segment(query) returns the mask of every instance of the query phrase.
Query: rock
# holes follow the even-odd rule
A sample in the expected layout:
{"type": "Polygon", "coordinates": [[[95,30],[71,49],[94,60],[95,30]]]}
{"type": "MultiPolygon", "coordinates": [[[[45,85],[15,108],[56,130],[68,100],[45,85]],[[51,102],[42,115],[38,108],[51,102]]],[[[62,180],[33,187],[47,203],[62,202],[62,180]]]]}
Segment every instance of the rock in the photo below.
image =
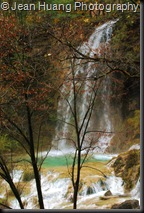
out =
{"type": "Polygon", "coordinates": [[[93,188],[89,186],[87,189],[87,190],[86,194],[89,195],[94,193],[94,192],[93,188]]]}
{"type": "Polygon", "coordinates": [[[100,196],[99,199],[102,200],[107,200],[111,198],[112,197],[104,196],[100,196]]]}
{"type": "Polygon", "coordinates": [[[140,209],[139,202],[138,200],[134,199],[132,200],[127,200],[119,204],[116,204],[112,205],[111,209],[140,209]]]}
{"type": "Polygon", "coordinates": [[[106,190],[107,189],[106,184],[101,178],[99,181],[100,185],[102,188],[102,190],[106,190]]]}
{"type": "Polygon", "coordinates": [[[124,185],[125,190],[128,192],[132,190],[135,186],[138,180],[140,173],[140,150],[133,149],[126,152],[119,154],[116,159],[113,165],[111,166],[114,168],[115,176],[121,177],[123,180],[125,184],[124,185]]]}
{"type": "Polygon", "coordinates": [[[102,200],[107,200],[113,198],[111,199],[115,198],[119,198],[118,197],[117,195],[113,196],[114,195],[110,196],[100,196],[99,199],[102,200]]]}
{"type": "Polygon", "coordinates": [[[106,196],[112,196],[112,194],[110,190],[109,190],[103,195],[106,196]]]}
{"type": "Polygon", "coordinates": [[[130,193],[124,193],[126,194],[121,194],[119,195],[120,199],[122,197],[130,197],[131,196],[130,193]]]}

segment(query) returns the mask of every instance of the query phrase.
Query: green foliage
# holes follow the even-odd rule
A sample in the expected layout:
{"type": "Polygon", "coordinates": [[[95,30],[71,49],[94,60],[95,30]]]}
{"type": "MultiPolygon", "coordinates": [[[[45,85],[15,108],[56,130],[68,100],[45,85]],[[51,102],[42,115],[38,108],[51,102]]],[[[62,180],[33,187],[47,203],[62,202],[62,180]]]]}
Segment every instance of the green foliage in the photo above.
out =
{"type": "Polygon", "coordinates": [[[134,68],[137,63],[137,66],[140,60],[140,14],[138,13],[132,13],[128,12],[130,13],[123,13],[118,22],[117,22],[113,31],[112,43],[113,57],[125,62],[125,66],[126,68],[126,64],[131,63],[131,68],[134,68]]]}
{"type": "Polygon", "coordinates": [[[18,148],[18,142],[15,141],[9,138],[8,135],[1,135],[0,138],[0,153],[3,153],[11,151],[16,151],[18,148]]]}

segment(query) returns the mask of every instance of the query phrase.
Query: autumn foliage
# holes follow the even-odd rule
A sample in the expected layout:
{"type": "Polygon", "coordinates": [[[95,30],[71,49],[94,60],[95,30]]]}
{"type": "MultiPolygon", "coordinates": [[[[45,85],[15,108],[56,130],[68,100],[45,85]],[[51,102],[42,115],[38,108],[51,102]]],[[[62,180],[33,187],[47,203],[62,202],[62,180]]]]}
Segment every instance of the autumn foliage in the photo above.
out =
{"type": "Polygon", "coordinates": [[[21,29],[18,23],[18,22],[14,16],[7,16],[9,17],[2,16],[0,19],[0,41],[1,39],[0,46],[0,58],[3,58],[9,55],[14,53],[17,49],[17,45],[15,45],[17,41],[19,38],[20,32],[21,34],[21,29]]]}

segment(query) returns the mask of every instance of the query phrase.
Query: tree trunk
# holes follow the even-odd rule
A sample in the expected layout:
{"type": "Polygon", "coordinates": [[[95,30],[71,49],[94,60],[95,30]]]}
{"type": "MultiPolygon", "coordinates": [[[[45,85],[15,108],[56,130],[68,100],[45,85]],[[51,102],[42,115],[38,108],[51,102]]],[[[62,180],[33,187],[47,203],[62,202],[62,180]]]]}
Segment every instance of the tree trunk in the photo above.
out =
{"type": "Polygon", "coordinates": [[[73,203],[73,209],[77,209],[77,200],[79,188],[80,178],[80,172],[81,158],[81,151],[80,147],[78,153],[77,168],[77,174],[76,181],[74,186],[74,190],[73,203]]]}
{"type": "MultiPolygon", "coordinates": [[[[44,209],[43,197],[42,195],[41,182],[38,168],[37,163],[37,161],[35,155],[34,141],[33,134],[32,124],[31,115],[30,111],[29,106],[26,106],[27,110],[28,125],[29,137],[30,145],[29,143],[30,147],[30,155],[33,169],[35,178],[37,191],[39,204],[40,208],[40,209],[44,209]]],[[[28,98],[26,95],[26,100],[28,100],[28,98]]]]}
{"type": "Polygon", "coordinates": [[[0,175],[4,180],[5,178],[5,180],[9,185],[12,191],[15,196],[15,197],[17,200],[21,209],[25,209],[24,208],[21,198],[20,194],[13,181],[11,177],[10,172],[5,162],[5,161],[1,155],[0,158],[0,167],[3,172],[2,174],[0,171],[0,175]]]}
{"type": "Polygon", "coordinates": [[[9,182],[10,187],[16,198],[19,204],[21,209],[25,209],[24,208],[20,195],[13,182],[11,182],[13,181],[9,182]]]}
{"type": "Polygon", "coordinates": [[[35,178],[37,191],[39,203],[40,209],[44,209],[44,206],[42,193],[41,184],[40,175],[38,170],[37,163],[35,157],[36,156],[32,153],[31,152],[32,158],[32,164],[35,178]]]}

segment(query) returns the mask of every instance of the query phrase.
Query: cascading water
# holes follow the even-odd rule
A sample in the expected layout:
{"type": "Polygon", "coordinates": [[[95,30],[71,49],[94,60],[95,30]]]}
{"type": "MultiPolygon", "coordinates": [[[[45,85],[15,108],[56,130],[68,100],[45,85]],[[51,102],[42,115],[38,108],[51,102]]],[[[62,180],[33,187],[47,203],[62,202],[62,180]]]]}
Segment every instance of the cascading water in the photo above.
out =
{"type": "MultiPolygon", "coordinates": [[[[101,206],[96,206],[99,201],[100,197],[105,197],[104,194],[110,190],[113,198],[118,199],[113,202],[122,202],[128,199],[138,199],[140,203],[140,179],[138,180],[136,185],[134,189],[130,192],[129,196],[125,197],[123,181],[120,177],[115,177],[113,173],[104,179],[99,175],[93,175],[93,182],[89,185],[83,184],[78,196],[78,209],[86,208],[84,209],[95,208],[93,209],[106,208],[112,205],[110,202],[109,205],[101,206]]],[[[42,187],[44,204],[46,209],[72,209],[72,200],[73,192],[68,190],[71,189],[71,182],[70,178],[60,178],[60,173],[50,171],[46,174],[41,176],[41,183],[42,187]]],[[[29,184],[30,193],[26,194],[22,193],[21,198],[24,204],[26,209],[38,209],[37,202],[37,193],[34,179],[33,181],[32,179],[29,184]]],[[[20,209],[19,205],[16,199],[11,200],[11,207],[14,209],[20,209]]],[[[17,170],[15,173],[17,177],[16,182],[21,179],[21,171],[17,170]]],[[[4,181],[2,186],[6,187],[7,183],[4,181]]],[[[84,181],[90,177],[86,176],[83,180],[84,181]]],[[[5,195],[1,195],[2,199],[5,195]]]]}
{"type": "MultiPolygon", "coordinates": [[[[72,203],[71,201],[73,194],[71,190],[69,194],[69,186],[71,189],[71,182],[70,178],[61,178],[59,177],[60,173],[54,173],[50,170],[46,175],[42,175],[41,178],[41,185],[42,187],[44,204],[46,209],[55,209],[72,208],[72,203]]],[[[80,193],[79,192],[78,203],[78,208],[83,208],[84,205],[87,208],[89,208],[89,205],[85,203],[90,199],[92,199],[92,200],[90,204],[91,209],[94,204],[95,200],[95,198],[98,202],[99,196],[103,196],[108,190],[111,190],[112,194],[115,195],[121,195],[124,193],[124,189],[122,184],[122,180],[120,177],[116,177],[112,175],[108,177],[104,180],[103,181],[101,180],[102,176],[97,176],[97,175],[92,177],[97,179],[99,177],[99,180],[95,181],[89,186],[83,185],[83,186],[80,193]]],[[[29,184],[30,193],[26,194],[22,193],[21,198],[24,204],[26,209],[36,209],[38,208],[37,203],[37,192],[35,182],[35,180],[31,180],[29,184]]],[[[18,203],[16,199],[15,199],[11,201],[11,207],[14,209],[18,209],[20,208],[18,203]]],[[[19,180],[19,175],[21,171],[15,171],[15,172],[19,180]]],[[[5,183],[3,183],[3,185],[8,185],[5,183]]]]}
{"type": "MultiPolygon", "coordinates": [[[[67,95],[67,99],[63,98],[59,101],[57,115],[59,121],[56,129],[55,134],[55,138],[53,139],[53,143],[54,147],[56,147],[60,150],[64,151],[70,150],[70,145],[66,138],[69,133],[72,133],[70,128],[69,128],[71,120],[71,111],[68,102],[71,104],[73,100],[73,85],[71,82],[69,88],[64,83],[61,92],[63,96],[67,95]]],[[[94,81],[95,76],[100,72],[101,67],[95,68],[95,62],[91,61],[83,64],[83,59],[78,59],[74,61],[77,65],[74,72],[75,78],[80,78],[84,79],[82,86],[83,93],[81,93],[81,98],[80,96],[78,105],[79,121],[79,126],[81,125],[88,109],[91,96],[90,88],[91,88],[94,81]]],[[[102,53],[101,52],[103,47],[103,51],[106,51],[106,48],[111,38],[113,24],[117,21],[109,21],[101,26],[97,27],[94,32],[90,37],[88,41],[84,43],[76,49],[83,54],[93,58],[96,56],[100,57],[102,53]]],[[[110,80],[107,76],[104,80],[100,89],[101,97],[100,99],[101,105],[98,109],[94,110],[93,114],[97,114],[97,117],[93,116],[89,123],[88,128],[89,130],[93,130],[97,124],[97,128],[104,132],[108,132],[112,131],[112,125],[111,118],[109,114],[109,110],[110,106],[109,99],[110,92],[109,88],[110,80]]],[[[102,147],[96,151],[103,153],[107,147],[112,136],[108,136],[104,135],[104,136],[99,137],[97,147],[102,147]]],[[[87,121],[86,118],[81,132],[83,132],[87,121]]],[[[87,136],[93,138],[93,134],[87,136]]]]}

